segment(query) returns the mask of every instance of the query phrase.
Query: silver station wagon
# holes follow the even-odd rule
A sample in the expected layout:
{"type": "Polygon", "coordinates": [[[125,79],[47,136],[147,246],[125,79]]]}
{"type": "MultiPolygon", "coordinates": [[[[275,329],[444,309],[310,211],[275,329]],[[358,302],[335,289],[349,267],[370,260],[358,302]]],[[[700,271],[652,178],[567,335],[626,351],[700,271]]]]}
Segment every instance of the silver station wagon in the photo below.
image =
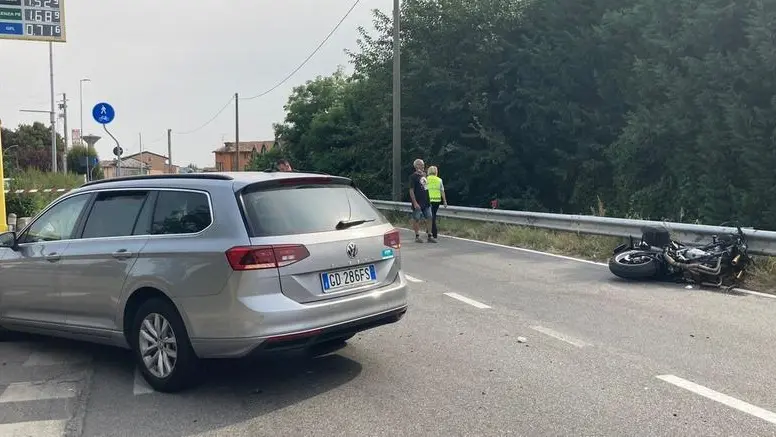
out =
{"type": "Polygon", "coordinates": [[[401,271],[400,234],[348,178],[295,172],[239,172],[126,177],[91,182],[57,199],[20,231],[0,234],[0,329],[63,337],[130,348],[147,382],[157,391],[172,392],[186,388],[196,381],[201,358],[238,358],[257,353],[340,344],[361,331],[400,321],[407,310],[407,283],[401,271]]]}

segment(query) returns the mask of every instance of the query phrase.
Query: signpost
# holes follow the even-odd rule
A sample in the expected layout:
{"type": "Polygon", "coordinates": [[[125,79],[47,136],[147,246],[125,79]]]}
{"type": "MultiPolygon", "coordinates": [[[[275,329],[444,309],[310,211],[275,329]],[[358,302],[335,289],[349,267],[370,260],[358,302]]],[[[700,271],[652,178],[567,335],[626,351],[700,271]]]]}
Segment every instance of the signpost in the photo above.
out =
{"type": "Polygon", "coordinates": [[[66,38],[63,0],[0,0],[0,39],[30,40],[56,42],[65,42],[66,38]]]}
{"type": "Polygon", "coordinates": [[[0,39],[43,41],[49,42],[50,94],[51,101],[50,106],[51,138],[52,158],[52,172],[57,172],[56,127],[55,102],[53,62],[53,42],[66,42],[64,7],[64,0],[0,0],[0,39]]]}
{"type": "MultiPolygon", "coordinates": [[[[0,136],[0,180],[3,180],[3,189],[0,193],[0,232],[5,232],[9,229],[6,220],[5,187],[5,183],[3,171],[3,156],[2,141],[0,136]]],[[[2,130],[2,124],[0,121],[0,130],[2,130]]]]}
{"type": "Polygon", "coordinates": [[[111,123],[115,117],[115,110],[109,103],[101,102],[94,106],[92,112],[93,118],[97,123],[105,125],[111,123]]]}
{"type": "Polygon", "coordinates": [[[115,110],[111,105],[105,102],[100,102],[93,107],[92,112],[92,116],[96,122],[102,124],[105,131],[113,138],[116,143],[116,148],[114,146],[113,153],[117,158],[117,177],[121,176],[121,157],[123,153],[123,150],[114,136],[108,130],[106,125],[112,122],[115,117],[115,110]]]}

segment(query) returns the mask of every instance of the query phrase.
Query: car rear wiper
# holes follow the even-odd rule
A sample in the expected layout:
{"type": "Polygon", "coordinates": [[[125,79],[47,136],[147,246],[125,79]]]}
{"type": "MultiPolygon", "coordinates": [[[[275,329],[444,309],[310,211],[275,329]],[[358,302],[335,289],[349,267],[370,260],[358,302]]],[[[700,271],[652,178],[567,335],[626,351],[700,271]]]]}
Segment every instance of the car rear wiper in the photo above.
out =
{"type": "Polygon", "coordinates": [[[360,225],[369,222],[376,221],[373,219],[360,219],[358,220],[342,220],[338,222],[335,228],[337,230],[343,230],[351,227],[360,225]]]}

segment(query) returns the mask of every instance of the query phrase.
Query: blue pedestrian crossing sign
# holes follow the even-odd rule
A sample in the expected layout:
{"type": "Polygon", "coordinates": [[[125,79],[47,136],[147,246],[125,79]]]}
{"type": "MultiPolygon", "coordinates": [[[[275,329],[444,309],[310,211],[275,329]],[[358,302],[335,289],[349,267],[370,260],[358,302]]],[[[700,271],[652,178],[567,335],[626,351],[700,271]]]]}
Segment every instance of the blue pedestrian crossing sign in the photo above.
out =
{"type": "Polygon", "coordinates": [[[115,113],[114,109],[109,103],[101,102],[94,106],[92,113],[93,117],[95,121],[101,124],[108,124],[112,122],[115,117],[115,113]]]}

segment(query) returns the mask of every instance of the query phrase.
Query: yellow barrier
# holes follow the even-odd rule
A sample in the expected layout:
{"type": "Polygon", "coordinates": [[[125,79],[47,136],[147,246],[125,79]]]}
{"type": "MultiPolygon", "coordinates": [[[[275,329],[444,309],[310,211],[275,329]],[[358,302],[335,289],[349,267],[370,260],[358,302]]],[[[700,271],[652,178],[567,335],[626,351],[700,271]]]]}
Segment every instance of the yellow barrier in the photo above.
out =
{"type": "MultiPolygon", "coordinates": [[[[8,230],[6,210],[5,193],[5,187],[3,169],[3,151],[1,135],[0,136],[0,181],[3,181],[3,188],[0,192],[0,232],[5,232],[8,230]]],[[[2,123],[0,120],[0,133],[2,129],[2,123]]]]}

